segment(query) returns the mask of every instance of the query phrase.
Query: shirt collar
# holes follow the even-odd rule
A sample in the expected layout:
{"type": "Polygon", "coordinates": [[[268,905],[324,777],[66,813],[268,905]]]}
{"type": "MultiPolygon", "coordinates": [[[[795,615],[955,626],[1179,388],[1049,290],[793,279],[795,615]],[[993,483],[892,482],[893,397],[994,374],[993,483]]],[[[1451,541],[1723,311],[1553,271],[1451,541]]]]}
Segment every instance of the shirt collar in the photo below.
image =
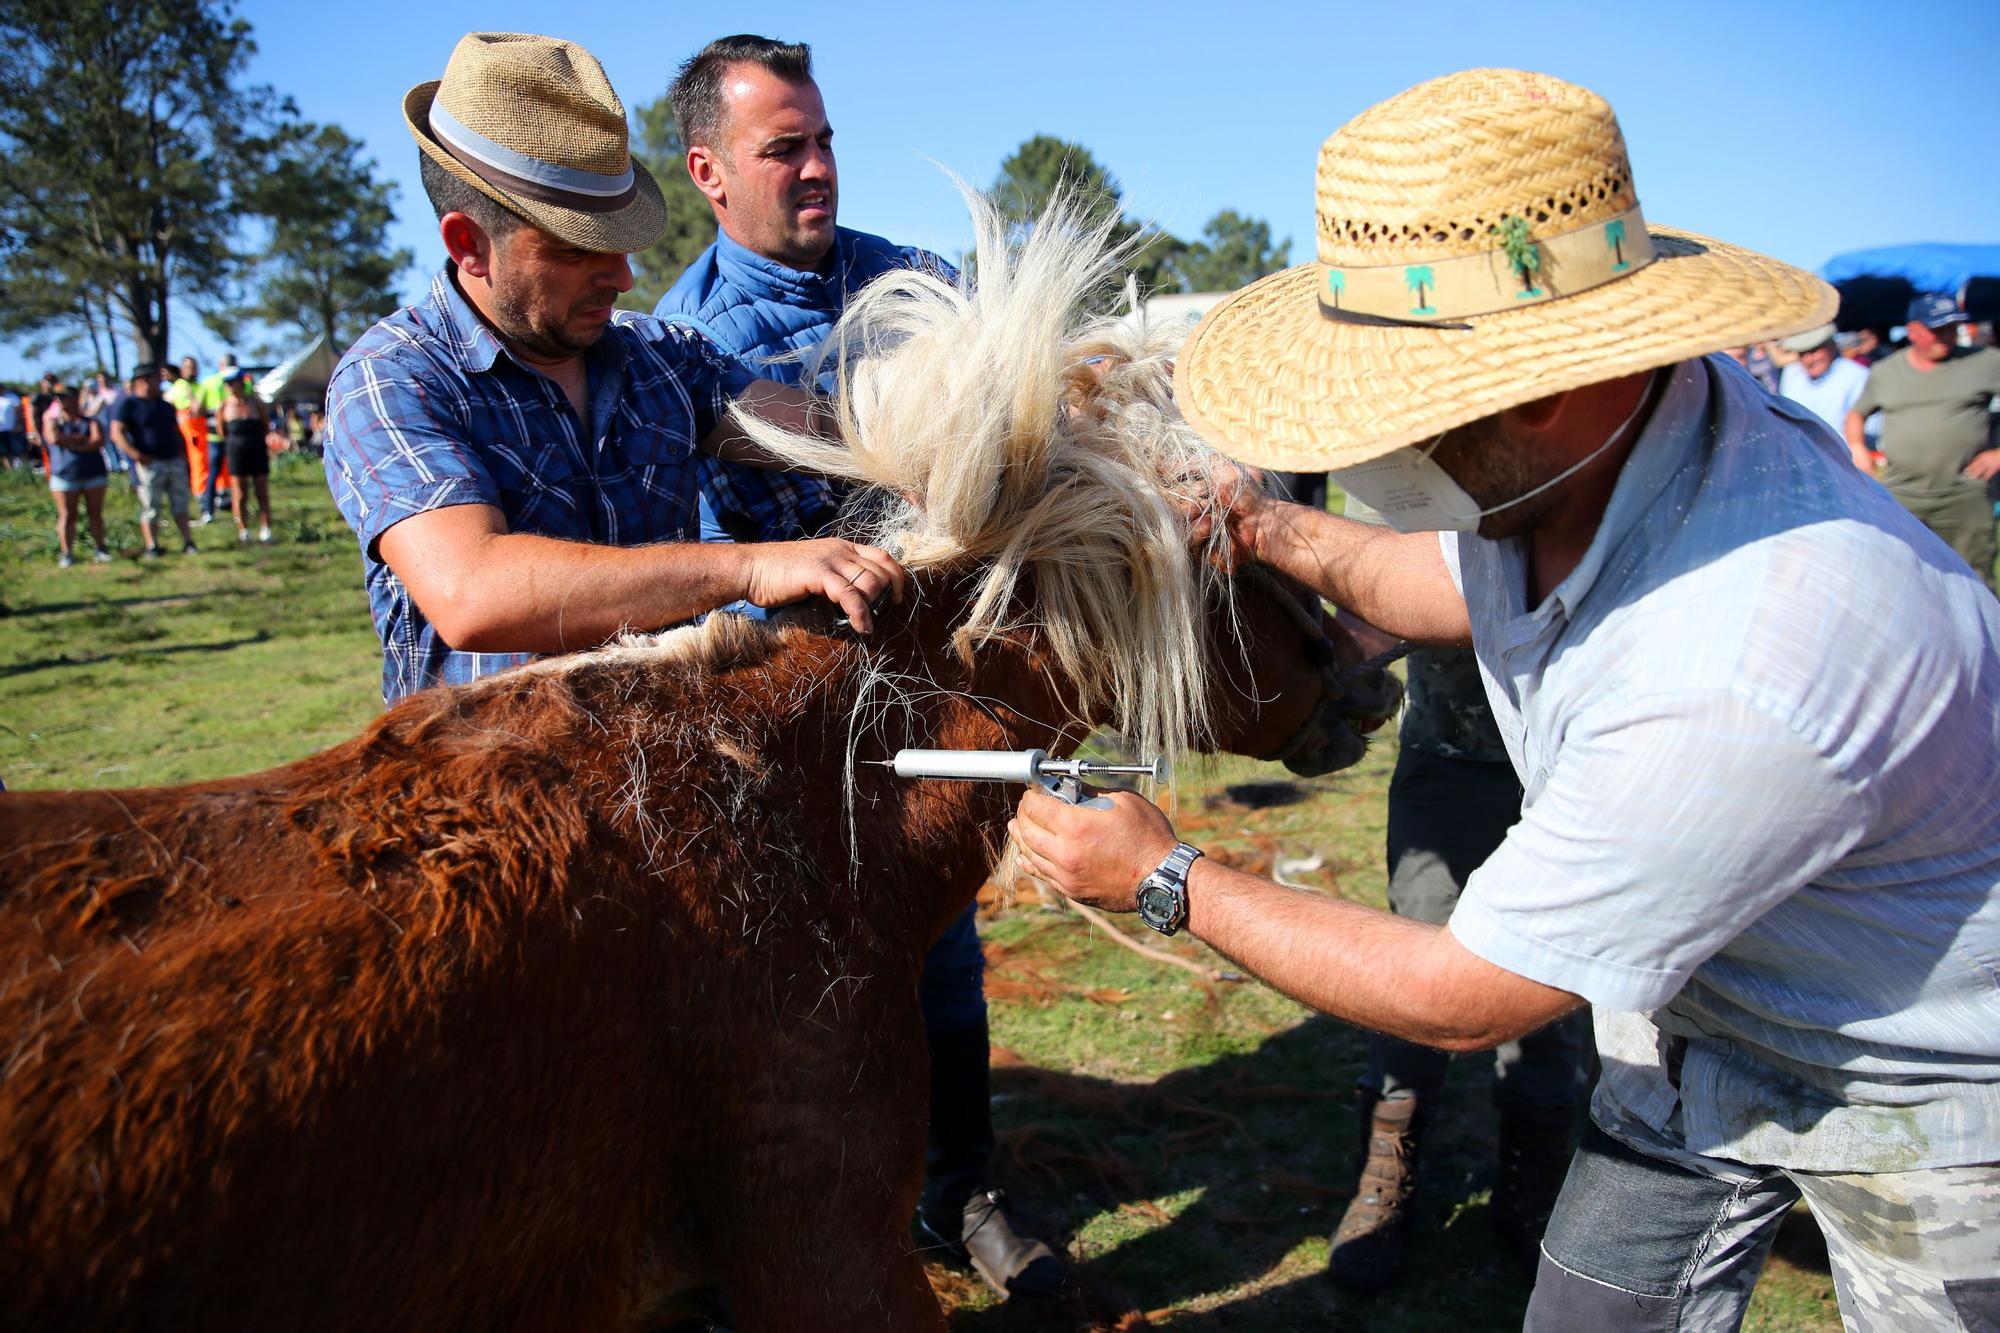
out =
{"type": "MultiPolygon", "coordinates": [[[[1610,558],[1651,507],[1659,501],[1698,444],[1707,415],[1710,394],[1706,364],[1695,358],[1667,370],[1668,380],[1626,460],[1594,536],[1579,564],[1563,579],[1542,606],[1530,611],[1545,614],[1558,605],[1566,619],[1573,617],[1610,558]]],[[[1519,543],[1525,561],[1525,543],[1519,543]]]]}
{"type": "Polygon", "coordinates": [[[500,340],[480,318],[457,287],[454,278],[454,266],[448,261],[433,279],[430,302],[438,318],[435,333],[449,348],[464,370],[474,373],[488,372],[505,347],[500,340]]]}
{"type": "MultiPolygon", "coordinates": [[[[453,264],[447,263],[433,279],[430,302],[437,316],[435,334],[447,344],[463,369],[470,373],[487,373],[502,354],[521,364],[473,308],[455,283],[453,264]]],[[[614,313],[612,323],[594,346],[585,355],[591,371],[623,368],[629,360],[629,351],[618,331],[620,324],[618,313],[614,313]]],[[[593,373],[593,384],[600,377],[593,373]]]]}
{"type": "Polygon", "coordinates": [[[852,232],[836,227],[835,244],[823,271],[796,270],[759,254],[738,243],[724,231],[717,232],[716,263],[726,279],[753,297],[800,305],[819,306],[841,293],[853,256],[852,232]]]}

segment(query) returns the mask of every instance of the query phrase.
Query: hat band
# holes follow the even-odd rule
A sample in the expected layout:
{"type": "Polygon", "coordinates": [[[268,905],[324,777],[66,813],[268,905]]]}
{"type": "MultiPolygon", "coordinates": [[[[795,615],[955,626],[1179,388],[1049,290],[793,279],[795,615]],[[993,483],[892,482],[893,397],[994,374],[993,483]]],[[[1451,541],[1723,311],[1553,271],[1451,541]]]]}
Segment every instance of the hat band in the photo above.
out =
{"type": "Polygon", "coordinates": [[[608,175],[552,163],[518,152],[468,129],[447,111],[440,100],[434,99],[428,113],[429,126],[440,145],[458,162],[493,187],[535,201],[593,214],[615,212],[630,203],[637,193],[636,172],[629,166],[622,174],[608,175]]]}
{"type": "Polygon", "coordinates": [[[1538,265],[1527,272],[1515,266],[1506,248],[1425,263],[1343,268],[1320,263],[1319,305],[1328,318],[1353,322],[1417,326],[1508,310],[1573,295],[1627,276],[1651,263],[1657,257],[1638,205],[1616,217],[1550,237],[1533,239],[1538,265]]]}

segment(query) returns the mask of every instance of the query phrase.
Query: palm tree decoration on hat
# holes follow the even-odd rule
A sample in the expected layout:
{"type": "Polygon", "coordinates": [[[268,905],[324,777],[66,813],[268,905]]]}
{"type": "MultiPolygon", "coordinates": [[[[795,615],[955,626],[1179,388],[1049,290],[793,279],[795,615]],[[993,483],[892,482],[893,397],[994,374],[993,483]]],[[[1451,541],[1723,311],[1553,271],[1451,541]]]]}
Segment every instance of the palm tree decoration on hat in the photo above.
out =
{"type": "Polygon", "coordinates": [[[1613,268],[1613,272],[1621,272],[1629,269],[1629,262],[1624,260],[1622,250],[1626,237],[1626,224],[1623,218],[1612,220],[1605,225],[1605,237],[1608,246],[1613,249],[1615,261],[1613,268]]]}
{"type": "Polygon", "coordinates": [[[1327,287],[1332,300],[1332,307],[1336,310],[1340,309],[1340,298],[1344,291],[1346,283],[1344,272],[1336,269],[1330,269],[1327,273],[1327,287]]]}
{"type": "Polygon", "coordinates": [[[1430,266],[1411,266],[1406,269],[1406,284],[1410,290],[1416,294],[1417,305],[1412,310],[1412,315],[1433,315],[1437,313],[1427,300],[1426,291],[1435,285],[1434,272],[1430,266]]]}
{"type": "Polygon", "coordinates": [[[1535,275],[1541,266],[1541,257],[1538,246],[1530,235],[1530,224],[1525,217],[1510,214],[1502,217],[1499,223],[1489,228],[1489,232],[1499,239],[1510,266],[1519,276],[1524,289],[1516,294],[1517,299],[1536,299],[1547,294],[1535,281],[1535,275]]]}

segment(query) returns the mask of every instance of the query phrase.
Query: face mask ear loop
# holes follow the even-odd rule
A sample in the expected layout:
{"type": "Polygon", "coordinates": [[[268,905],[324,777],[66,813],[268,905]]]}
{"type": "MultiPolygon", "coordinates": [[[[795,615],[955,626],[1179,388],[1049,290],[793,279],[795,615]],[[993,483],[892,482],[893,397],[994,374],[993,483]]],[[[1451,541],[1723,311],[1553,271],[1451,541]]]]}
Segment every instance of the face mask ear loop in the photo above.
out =
{"type": "MultiPolygon", "coordinates": [[[[1595,449],[1571,466],[1521,495],[1500,504],[1463,516],[1452,515],[1454,522],[1471,522],[1516,506],[1563,482],[1587,466],[1610,448],[1639,416],[1651,399],[1658,372],[1650,375],[1633,409],[1595,449]]],[[[1451,431],[1442,433],[1432,447],[1433,451],[1451,431]]]]}

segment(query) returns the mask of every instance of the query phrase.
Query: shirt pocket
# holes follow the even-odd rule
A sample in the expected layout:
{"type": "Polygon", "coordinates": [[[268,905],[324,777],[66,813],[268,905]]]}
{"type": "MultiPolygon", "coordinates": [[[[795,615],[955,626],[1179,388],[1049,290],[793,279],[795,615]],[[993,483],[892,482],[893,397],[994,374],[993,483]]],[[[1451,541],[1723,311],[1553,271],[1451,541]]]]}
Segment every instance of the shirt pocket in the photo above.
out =
{"type": "Polygon", "coordinates": [[[488,464],[500,496],[502,510],[510,530],[586,540],[591,536],[588,515],[591,503],[589,478],[579,467],[568,442],[551,440],[492,452],[488,464]]]}
{"type": "Polygon", "coordinates": [[[695,535],[694,520],[700,453],[685,420],[638,420],[627,411],[621,414],[618,433],[608,442],[599,473],[625,528],[617,537],[621,544],[692,539],[695,535]]]}

